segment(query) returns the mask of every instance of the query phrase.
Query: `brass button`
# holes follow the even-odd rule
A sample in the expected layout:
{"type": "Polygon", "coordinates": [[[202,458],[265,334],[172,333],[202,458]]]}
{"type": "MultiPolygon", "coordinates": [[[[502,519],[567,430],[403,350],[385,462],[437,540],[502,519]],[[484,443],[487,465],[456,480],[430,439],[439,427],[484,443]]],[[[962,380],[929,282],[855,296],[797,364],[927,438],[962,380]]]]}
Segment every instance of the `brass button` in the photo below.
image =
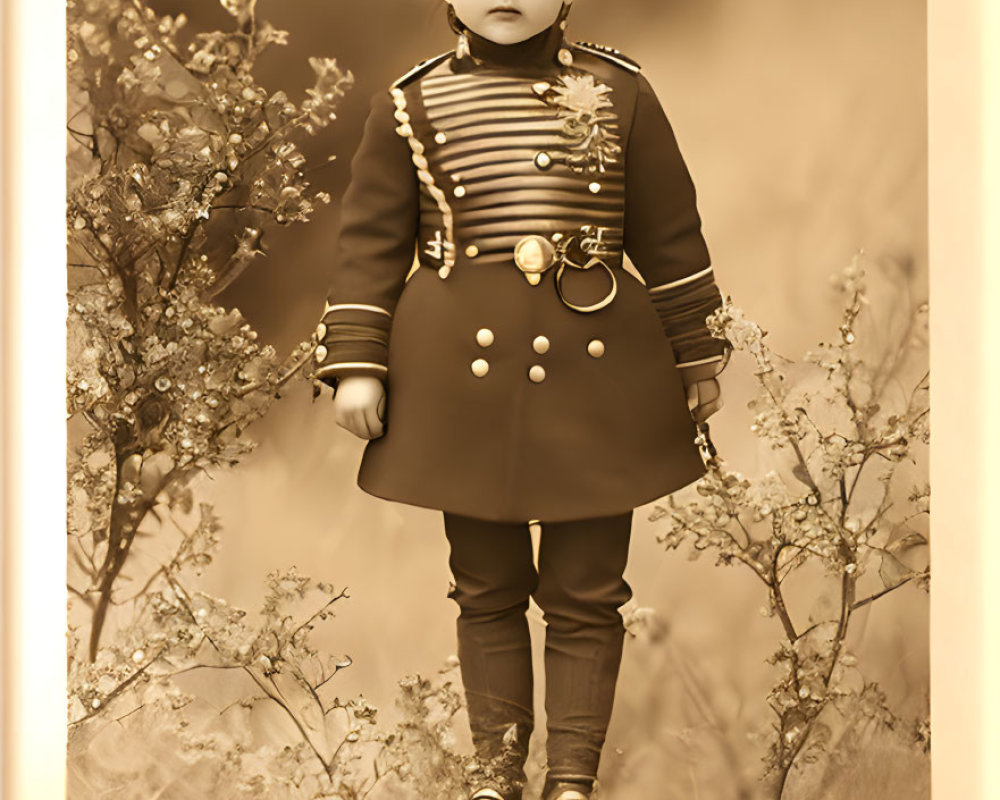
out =
{"type": "Polygon", "coordinates": [[[590,183],[588,188],[592,193],[596,193],[600,192],[602,187],[600,183],[595,181],[590,183]]]}
{"type": "Polygon", "coordinates": [[[573,56],[570,50],[566,48],[561,48],[558,52],[558,58],[559,62],[565,66],[569,66],[573,64],[573,56]]]}
{"type": "Polygon", "coordinates": [[[551,156],[546,151],[540,151],[535,154],[534,159],[535,166],[540,169],[547,169],[551,166],[552,162],[551,156]]]}
{"type": "Polygon", "coordinates": [[[444,131],[440,131],[435,134],[434,138],[436,143],[441,144],[446,143],[447,139],[447,135],[444,131]]]}
{"type": "Polygon", "coordinates": [[[467,192],[466,188],[461,185],[457,185],[454,190],[454,195],[460,198],[465,196],[467,192]]]}
{"type": "Polygon", "coordinates": [[[535,364],[530,367],[528,373],[529,378],[532,382],[539,383],[545,379],[545,370],[541,365],[535,364]]]}
{"type": "Polygon", "coordinates": [[[484,359],[480,358],[473,361],[471,367],[473,374],[477,377],[482,377],[486,375],[489,369],[489,363],[484,359]]]}
{"type": "Polygon", "coordinates": [[[470,258],[475,258],[479,253],[479,248],[475,244],[471,244],[465,248],[465,254],[470,258]]]}
{"type": "Polygon", "coordinates": [[[315,359],[317,362],[321,362],[325,360],[328,354],[327,348],[323,345],[319,345],[315,350],[315,359]]]}
{"type": "Polygon", "coordinates": [[[542,354],[546,353],[549,349],[550,343],[549,339],[543,335],[540,335],[535,337],[532,343],[533,350],[537,353],[542,354]]]}
{"type": "Polygon", "coordinates": [[[488,328],[480,328],[476,334],[476,341],[480,346],[487,347],[491,345],[494,341],[494,333],[488,328]]]}
{"type": "Polygon", "coordinates": [[[316,335],[318,340],[321,340],[325,338],[327,331],[327,327],[325,323],[321,322],[316,326],[316,335]]]}
{"type": "Polygon", "coordinates": [[[605,349],[604,343],[599,339],[591,339],[587,346],[588,353],[593,357],[597,358],[603,356],[605,349]]]}

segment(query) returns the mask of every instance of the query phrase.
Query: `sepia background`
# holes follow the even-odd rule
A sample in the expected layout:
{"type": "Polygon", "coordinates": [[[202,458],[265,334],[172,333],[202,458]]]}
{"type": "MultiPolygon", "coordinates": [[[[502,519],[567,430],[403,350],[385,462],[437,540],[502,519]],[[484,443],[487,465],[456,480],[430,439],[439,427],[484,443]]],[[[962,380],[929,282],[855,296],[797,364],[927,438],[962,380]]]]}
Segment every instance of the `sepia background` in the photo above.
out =
{"type": "MultiPolygon", "coordinates": [[[[670,118],[697,187],[704,228],[721,290],[767,331],[771,347],[792,359],[835,335],[841,307],[827,280],[863,248],[871,265],[887,264],[913,297],[927,297],[926,36],[924,4],[908,0],[844,0],[839,3],[721,0],[575,0],[568,37],[615,46],[641,63],[670,118]]],[[[350,654],[355,666],[337,676],[343,695],[361,691],[388,716],[402,675],[434,673],[454,650],[455,604],[446,597],[450,577],[440,512],[391,503],[364,494],[354,482],[364,443],[335,425],[328,391],[313,402],[308,384],[296,384],[249,433],[261,445],[234,470],[214,473],[195,490],[214,506],[224,525],[223,552],[206,575],[205,588],[246,609],[257,606],[267,570],[296,563],[302,573],[348,587],[351,599],[316,639],[330,649],[350,654]]],[[[338,160],[313,178],[335,201],[316,211],[313,223],[268,233],[267,252],[224,296],[281,354],[308,336],[322,311],[338,208],[370,96],[416,62],[454,46],[437,0],[287,0],[263,3],[257,14],[289,32],[289,45],[266,54],[260,75],[263,85],[297,96],[312,82],[306,56],[332,56],[355,74],[356,84],[338,108],[339,120],[302,147],[315,165],[334,152],[338,160]]],[[[766,599],[750,576],[661,547],[645,507],[636,512],[628,579],[637,605],[655,609],[667,632],[667,645],[654,652],[628,641],[603,770],[612,775],[650,721],[675,735],[684,770],[700,771],[718,760],[685,750],[689,732],[703,724],[696,711],[734,722],[757,715],[748,705],[762,703],[775,669],[763,660],[773,651],[777,622],[756,612],[766,599]],[[684,668],[703,678],[707,695],[693,704],[676,676],[684,668]]],[[[917,715],[927,703],[928,680],[927,598],[907,587],[862,614],[852,647],[864,655],[867,675],[882,685],[894,710],[917,715]]],[[[722,379],[725,406],[710,422],[721,456],[747,475],[765,471],[773,454],[759,450],[745,403],[753,396],[752,365],[735,356],[722,379]]],[[[160,13],[186,13],[194,31],[228,26],[230,20],[214,2],[151,2],[160,13]]],[[[888,786],[924,763],[902,757],[882,764],[888,786]]],[[[538,657],[543,629],[537,607],[530,614],[538,657]]],[[[756,765],[743,753],[731,760],[751,777],[756,765]]]]}

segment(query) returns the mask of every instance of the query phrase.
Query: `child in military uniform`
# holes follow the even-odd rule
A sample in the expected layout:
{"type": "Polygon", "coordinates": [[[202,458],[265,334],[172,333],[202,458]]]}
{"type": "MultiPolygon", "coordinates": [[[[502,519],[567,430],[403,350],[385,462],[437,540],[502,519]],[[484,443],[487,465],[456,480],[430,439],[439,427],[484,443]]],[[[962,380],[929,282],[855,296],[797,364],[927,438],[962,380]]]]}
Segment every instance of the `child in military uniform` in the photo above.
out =
{"type": "Polygon", "coordinates": [[[634,508],[688,485],[705,473],[696,428],[722,405],[717,377],[729,359],[729,343],[710,335],[704,320],[722,301],[701,231],[693,184],[657,96],[635,62],[610,48],[563,39],[570,3],[557,0],[447,0],[450,24],[459,36],[456,49],[422,62],[374,97],[346,192],[328,299],[317,333],[315,378],[333,387],[336,422],[368,441],[357,479],[361,488],[377,497],[442,510],[454,583],[449,595],[458,604],[458,652],[478,764],[469,795],[476,800],[514,800],[521,797],[528,738],[533,729],[531,646],[525,612],[532,596],[545,615],[546,800],[587,800],[593,788],[612,706],[625,634],[619,607],[632,596],[624,577],[634,508]],[[542,528],[536,570],[529,525],[542,528]],[[622,266],[626,251],[642,281],[622,266]]]}

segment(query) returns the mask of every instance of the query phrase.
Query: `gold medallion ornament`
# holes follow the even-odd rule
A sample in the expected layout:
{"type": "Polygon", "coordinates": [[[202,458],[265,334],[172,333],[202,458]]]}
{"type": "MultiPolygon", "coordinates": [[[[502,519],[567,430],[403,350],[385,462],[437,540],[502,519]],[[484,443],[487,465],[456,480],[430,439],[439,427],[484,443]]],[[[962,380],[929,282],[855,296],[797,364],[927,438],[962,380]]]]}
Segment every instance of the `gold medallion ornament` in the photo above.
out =
{"type": "Polygon", "coordinates": [[[540,282],[541,274],[551,267],[555,261],[555,248],[550,241],[543,236],[537,235],[528,235],[519,240],[514,249],[514,260],[519,269],[523,272],[529,283],[536,285],[540,282]]]}
{"type": "Polygon", "coordinates": [[[578,75],[563,74],[554,83],[540,82],[533,85],[533,90],[544,102],[558,109],[563,122],[562,133],[570,139],[569,150],[565,163],[574,172],[604,173],[608,164],[618,162],[622,152],[618,135],[608,127],[608,123],[618,118],[609,110],[614,106],[609,96],[613,90],[605,84],[595,82],[594,75],[587,73],[578,75]]]}

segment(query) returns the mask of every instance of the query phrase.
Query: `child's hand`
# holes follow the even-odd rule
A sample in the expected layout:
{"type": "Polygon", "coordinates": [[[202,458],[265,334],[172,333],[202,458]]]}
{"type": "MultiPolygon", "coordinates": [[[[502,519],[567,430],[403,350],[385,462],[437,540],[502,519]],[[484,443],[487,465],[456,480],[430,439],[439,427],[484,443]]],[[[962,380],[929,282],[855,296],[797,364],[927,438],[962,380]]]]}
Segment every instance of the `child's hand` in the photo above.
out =
{"type": "Polygon", "coordinates": [[[687,386],[687,394],[688,406],[696,423],[703,422],[722,407],[723,403],[719,383],[715,378],[709,378],[696,381],[687,386]]]}
{"type": "Polygon", "coordinates": [[[336,423],[362,439],[373,439],[382,436],[384,432],[385,389],[381,379],[372,376],[359,375],[342,377],[339,381],[333,402],[336,423]]]}

